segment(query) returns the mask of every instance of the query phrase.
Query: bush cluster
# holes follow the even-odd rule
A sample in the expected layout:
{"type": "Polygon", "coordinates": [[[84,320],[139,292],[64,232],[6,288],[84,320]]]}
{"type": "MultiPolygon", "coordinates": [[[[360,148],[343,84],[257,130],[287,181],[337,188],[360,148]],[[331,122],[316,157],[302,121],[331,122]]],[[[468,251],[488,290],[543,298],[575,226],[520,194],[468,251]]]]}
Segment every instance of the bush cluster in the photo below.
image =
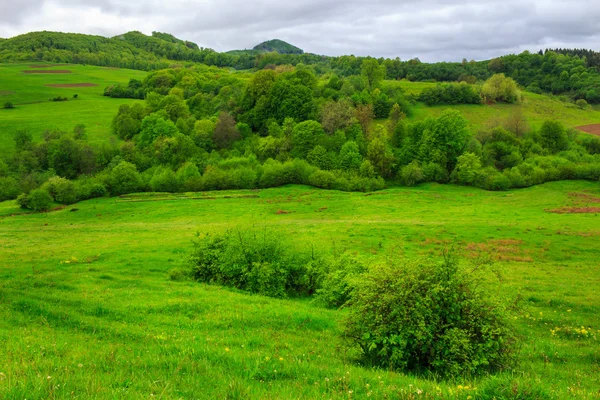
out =
{"type": "Polygon", "coordinates": [[[500,302],[478,287],[478,281],[450,256],[442,264],[427,261],[390,263],[375,266],[355,281],[344,323],[344,334],[350,346],[354,346],[359,350],[362,361],[370,365],[399,370],[419,372],[429,371],[442,376],[452,376],[504,369],[513,365],[517,349],[517,338],[509,322],[507,311],[502,307],[500,302]]]}

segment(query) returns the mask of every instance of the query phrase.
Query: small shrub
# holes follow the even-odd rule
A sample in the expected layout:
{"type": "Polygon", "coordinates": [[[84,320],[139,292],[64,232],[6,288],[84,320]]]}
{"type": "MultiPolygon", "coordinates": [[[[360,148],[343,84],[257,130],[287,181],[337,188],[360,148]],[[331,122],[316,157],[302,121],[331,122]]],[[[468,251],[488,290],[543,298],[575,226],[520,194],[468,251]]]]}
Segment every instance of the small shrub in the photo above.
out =
{"type": "Polygon", "coordinates": [[[402,182],[407,186],[413,186],[419,183],[423,182],[425,177],[421,168],[417,161],[414,161],[402,168],[401,173],[402,182]]]}
{"type": "Polygon", "coordinates": [[[75,99],[79,98],[78,97],[78,94],[74,94],[73,97],[75,99]]]}
{"type": "Polygon", "coordinates": [[[4,108],[7,109],[11,109],[15,108],[13,103],[11,102],[8,102],[4,103],[4,108]]]}
{"type": "Polygon", "coordinates": [[[461,374],[473,374],[510,367],[515,362],[517,340],[504,307],[480,287],[481,281],[460,267],[453,257],[447,256],[442,263],[423,262],[415,263],[404,262],[399,265],[386,264],[377,266],[353,282],[354,286],[348,306],[349,310],[344,323],[344,335],[350,346],[358,348],[363,359],[366,363],[380,367],[420,372],[426,370],[444,376],[455,376],[461,374]]]}
{"type": "Polygon", "coordinates": [[[35,189],[27,195],[20,195],[17,200],[18,204],[23,208],[30,209],[36,211],[45,211],[49,210],[52,205],[53,199],[47,191],[43,189],[35,189]]]}
{"type": "Polygon", "coordinates": [[[19,189],[19,182],[15,179],[11,177],[0,177],[0,202],[7,200],[15,199],[19,194],[20,190],[19,189]]]}
{"type": "Polygon", "coordinates": [[[57,203],[66,204],[74,204],[77,200],[77,194],[75,186],[73,182],[67,179],[60,177],[57,176],[50,178],[47,182],[42,185],[42,189],[46,190],[52,197],[57,203]]]}

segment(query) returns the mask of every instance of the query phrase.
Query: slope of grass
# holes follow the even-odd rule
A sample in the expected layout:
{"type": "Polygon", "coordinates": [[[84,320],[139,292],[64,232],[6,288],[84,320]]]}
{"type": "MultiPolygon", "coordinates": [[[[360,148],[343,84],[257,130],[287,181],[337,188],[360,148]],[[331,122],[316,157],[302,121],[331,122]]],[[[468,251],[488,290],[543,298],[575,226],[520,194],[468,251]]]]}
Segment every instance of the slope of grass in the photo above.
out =
{"type": "Polygon", "coordinates": [[[45,64],[51,66],[44,68],[31,68],[32,65],[44,65],[44,63],[30,63],[26,64],[0,64],[0,107],[7,102],[12,102],[16,107],[10,110],[0,109],[0,152],[10,152],[14,148],[13,137],[17,130],[25,129],[34,135],[35,140],[39,141],[44,130],[56,128],[71,131],[75,125],[82,123],[86,125],[90,142],[99,142],[115,136],[110,134],[110,124],[120,104],[133,103],[131,99],[113,99],[103,96],[104,88],[112,84],[128,82],[130,78],[143,79],[146,73],[140,71],[77,65],[61,65],[45,64]],[[92,83],[99,86],[87,87],[65,88],[48,87],[47,84],[74,84],[76,83],[92,83]],[[28,70],[70,70],[72,74],[24,74],[28,70]],[[69,101],[55,102],[49,100],[57,96],[67,97],[69,101]],[[74,94],[78,95],[77,99],[72,98],[74,94]]]}
{"type": "MultiPolygon", "coordinates": [[[[574,192],[600,197],[599,184],[572,181],[553,183],[516,191],[496,193],[461,187],[430,184],[414,188],[389,189],[372,194],[346,193],[294,186],[265,190],[180,195],[145,194],[90,200],[55,212],[0,217],[0,342],[0,398],[240,398],[470,398],[540,398],[596,398],[600,378],[600,347],[598,343],[600,288],[598,253],[600,220],[596,214],[553,214],[546,211],[582,200],[574,192]],[[275,300],[192,282],[168,280],[168,270],[182,267],[195,231],[219,231],[248,224],[265,225],[286,237],[294,246],[339,254],[347,250],[372,259],[437,255],[447,242],[458,242],[470,252],[487,250],[498,259],[503,283],[493,288],[510,300],[519,295],[523,304],[514,322],[524,341],[519,368],[495,377],[441,381],[359,367],[345,351],[338,336],[340,311],[323,310],[302,299],[275,300]],[[574,333],[583,325],[588,335],[574,333]]],[[[0,212],[14,210],[14,202],[0,203],[0,212]]]]}
{"type": "MultiPolygon", "coordinates": [[[[600,112],[592,108],[581,110],[574,104],[563,102],[551,97],[527,92],[522,92],[524,99],[521,104],[507,104],[501,103],[489,105],[457,105],[451,106],[445,105],[429,107],[421,103],[417,104],[413,111],[410,121],[416,121],[430,117],[437,117],[443,111],[449,108],[458,110],[468,121],[473,132],[485,127],[488,122],[504,120],[517,109],[521,109],[523,115],[528,121],[532,129],[538,129],[544,121],[555,119],[561,121],[566,127],[575,127],[588,124],[600,123],[600,112]]],[[[419,95],[423,89],[437,85],[436,83],[422,82],[413,82],[403,80],[399,81],[385,81],[384,85],[389,87],[400,88],[407,94],[419,95]]]]}

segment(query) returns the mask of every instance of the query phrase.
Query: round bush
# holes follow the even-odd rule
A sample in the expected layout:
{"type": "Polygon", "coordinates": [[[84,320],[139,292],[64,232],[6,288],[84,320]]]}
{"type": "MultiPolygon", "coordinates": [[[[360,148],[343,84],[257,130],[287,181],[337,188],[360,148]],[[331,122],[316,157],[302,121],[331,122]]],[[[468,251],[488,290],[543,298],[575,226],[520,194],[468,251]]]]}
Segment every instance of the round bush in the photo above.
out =
{"type": "Polygon", "coordinates": [[[345,320],[345,336],[351,346],[360,350],[363,360],[368,364],[393,369],[420,372],[427,370],[442,376],[479,373],[485,370],[496,370],[511,366],[514,362],[516,353],[516,337],[508,323],[507,312],[499,303],[491,300],[489,294],[478,288],[480,281],[458,267],[458,263],[449,256],[442,264],[427,263],[396,265],[387,264],[374,267],[355,282],[355,287],[348,305],[349,311],[345,320]]]}
{"type": "Polygon", "coordinates": [[[27,198],[27,207],[35,211],[45,211],[49,210],[52,204],[53,199],[47,191],[43,189],[36,189],[31,191],[27,198]]]}

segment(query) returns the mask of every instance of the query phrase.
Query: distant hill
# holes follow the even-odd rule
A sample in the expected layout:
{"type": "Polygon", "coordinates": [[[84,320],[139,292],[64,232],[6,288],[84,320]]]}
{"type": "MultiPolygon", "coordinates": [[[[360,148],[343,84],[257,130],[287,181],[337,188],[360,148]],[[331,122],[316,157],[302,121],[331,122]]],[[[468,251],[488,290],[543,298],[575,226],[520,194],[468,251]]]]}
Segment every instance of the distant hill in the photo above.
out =
{"type": "Polygon", "coordinates": [[[253,51],[254,50],[270,52],[276,52],[282,54],[303,54],[304,52],[303,50],[284,41],[277,39],[266,41],[254,47],[253,51]]]}
{"type": "Polygon", "coordinates": [[[276,39],[266,41],[259,44],[250,50],[232,50],[227,52],[227,54],[234,55],[256,55],[264,53],[275,52],[281,54],[293,54],[297,55],[304,54],[303,50],[286,42],[282,40],[276,39]]]}

